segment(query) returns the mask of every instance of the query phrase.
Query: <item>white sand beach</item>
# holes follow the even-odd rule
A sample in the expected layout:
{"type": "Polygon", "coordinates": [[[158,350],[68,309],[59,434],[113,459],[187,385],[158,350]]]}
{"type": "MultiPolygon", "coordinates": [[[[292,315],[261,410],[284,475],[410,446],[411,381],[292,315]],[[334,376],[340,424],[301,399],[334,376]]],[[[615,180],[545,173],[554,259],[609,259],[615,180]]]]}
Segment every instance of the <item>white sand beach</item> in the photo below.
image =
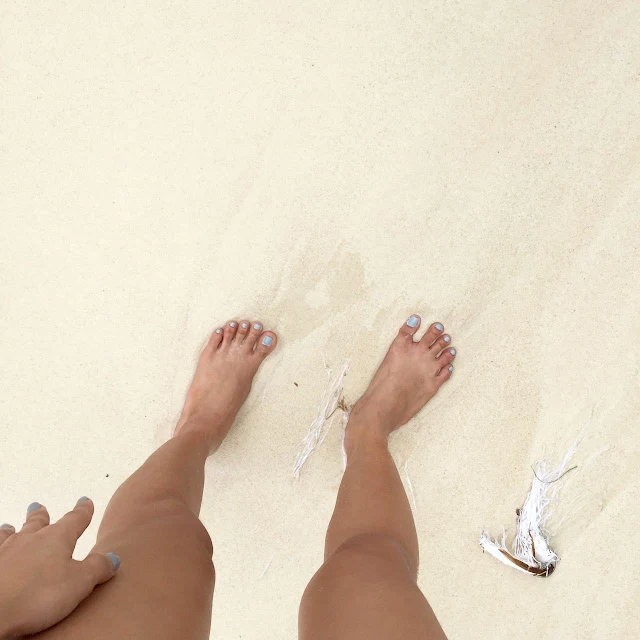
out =
{"type": "Polygon", "coordinates": [[[76,549],[79,558],[90,550],[101,514],[114,490],[171,433],[200,349],[212,329],[231,318],[256,318],[279,334],[278,348],[260,369],[251,395],[223,447],[209,462],[202,516],[214,542],[217,577],[211,639],[288,640],[296,638],[298,602],[307,583],[322,561],[323,541],[342,470],[338,427],[306,462],[299,480],[292,478],[293,463],[327,381],[326,368],[352,361],[345,382],[345,401],[357,400],[398,328],[412,312],[445,325],[458,350],[453,377],[415,419],[393,437],[393,452],[402,468],[407,458],[421,550],[420,584],[450,640],[632,639],[640,626],[640,367],[640,4],[636,0],[541,2],[495,0],[347,3],[226,1],[93,3],[6,2],[0,8],[0,337],[1,521],[20,523],[28,503],[38,500],[57,518],[84,494],[96,501],[96,518],[76,549]],[[502,565],[479,548],[479,534],[513,527],[539,458],[561,458],[585,424],[589,424],[557,503],[552,542],[561,560],[551,578],[534,578],[502,565]]]}

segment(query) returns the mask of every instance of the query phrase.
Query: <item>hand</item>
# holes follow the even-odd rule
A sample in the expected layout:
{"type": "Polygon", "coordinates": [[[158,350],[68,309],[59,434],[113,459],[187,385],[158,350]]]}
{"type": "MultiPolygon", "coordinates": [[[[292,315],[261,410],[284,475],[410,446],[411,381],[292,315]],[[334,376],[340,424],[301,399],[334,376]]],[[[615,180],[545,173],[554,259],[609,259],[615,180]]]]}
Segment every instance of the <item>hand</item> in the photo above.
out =
{"type": "Polygon", "coordinates": [[[84,561],[76,561],[71,557],[77,541],[92,519],[94,508],[92,501],[87,498],[80,498],[75,508],[54,524],[49,525],[49,515],[45,507],[36,503],[30,506],[25,523],[19,533],[10,525],[1,525],[0,534],[0,639],[35,633],[49,628],[69,615],[93,590],[95,586],[112,578],[121,562],[117,555],[92,553],[84,561]]]}

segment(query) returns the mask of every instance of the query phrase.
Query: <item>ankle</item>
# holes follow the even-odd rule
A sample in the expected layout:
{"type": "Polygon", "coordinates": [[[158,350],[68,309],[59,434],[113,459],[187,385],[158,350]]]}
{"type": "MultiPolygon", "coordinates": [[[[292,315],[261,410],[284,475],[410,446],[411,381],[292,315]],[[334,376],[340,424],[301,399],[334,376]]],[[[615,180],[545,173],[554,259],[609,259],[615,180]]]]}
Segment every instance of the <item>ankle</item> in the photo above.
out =
{"type": "Polygon", "coordinates": [[[210,455],[216,452],[222,443],[222,439],[218,438],[214,431],[213,433],[206,421],[191,418],[186,420],[180,420],[174,429],[173,438],[180,438],[189,439],[200,445],[205,446],[210,455]]]}
{"type": "Polygon", "coordinates": [[[383,426],[374,419],[368,419],[359,413],[353,414],[350,417],[346,428],[344,444],[347,459],[357,451],[362,450],[381,449],[388,450],[388,436],[390,432],[383,426]]]}

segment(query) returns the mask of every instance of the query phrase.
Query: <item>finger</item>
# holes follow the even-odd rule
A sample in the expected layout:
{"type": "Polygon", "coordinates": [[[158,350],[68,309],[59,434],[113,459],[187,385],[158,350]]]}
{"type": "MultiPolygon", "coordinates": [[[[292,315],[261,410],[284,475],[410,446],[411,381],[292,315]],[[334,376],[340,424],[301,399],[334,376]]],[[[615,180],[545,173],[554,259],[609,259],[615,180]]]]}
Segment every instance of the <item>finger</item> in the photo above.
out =
{"type": "Polygon", "coordinates": [[[47,526],[50,522],[50,518],[47,509],[42,505],[34,501],[27,509],[27,515],[25,523],[21,529],[21,532],[28,533],[33,533],[47,526]]]}
{"type": "Polygon", "coordinates": [[[121,562],[119,556],[111,552],[106,554],[96,553],[92,553],[86,557],[83,561],[77,563],[78,568],[80,575],[78,582],[78,597],[80,601],[86,597],[93,591],[94,587],[107,581],[113,577],[120,566],[121,562]]]}
{"type": "Polygon", "coordinates": [[[15,533],[15,528],[11,525],[7,523],[3,523],[5,524],[0,525],[0,545],[2,545],[9,537],[15,533]]]}
{"type": "Polygon", "coordinates": [[[90,524],[94,511],[94,506],[92,501],[86,497],[81,497],[77,502],[73,510],[64,515],[61,519],[52,526],[70,547],[72,552],[78,539],[90,524]]]}

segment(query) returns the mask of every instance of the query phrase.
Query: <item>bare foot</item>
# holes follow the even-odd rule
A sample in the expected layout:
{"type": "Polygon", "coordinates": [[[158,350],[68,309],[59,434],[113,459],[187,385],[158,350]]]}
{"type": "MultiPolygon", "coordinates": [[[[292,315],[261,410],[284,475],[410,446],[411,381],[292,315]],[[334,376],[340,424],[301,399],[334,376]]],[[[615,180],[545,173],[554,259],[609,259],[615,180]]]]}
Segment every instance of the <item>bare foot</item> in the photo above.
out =
{"type": "Polygon", "coordinates": [[[352,409],[345,438],[345,447],[348,452],[361,435],[365,434],[386,439],[391,432],[408,422],[435,394],[450,377],[453,371],[452,362],[457,352],[451,345],[451,337],[445,333],[442,323],[433,323],[419,342],[414,342],[413,335],[419,330],[421,318],[413,314],[399,331],[365,393],[352,409]]]}
{"type": "Polygon", "coordinates": [[[201,355],[191,384],[186,396],[184,407],[173,434],[196,431],[207,438],[212,453],[219,447],[230,428],[240,408],[249,394],[254,376],[263,360],[274,350],[277,340],[276,334],[270,331],[263,332],[262,323],[245,321],[229,321],[225,327],[214,331],[201,355]]]}

